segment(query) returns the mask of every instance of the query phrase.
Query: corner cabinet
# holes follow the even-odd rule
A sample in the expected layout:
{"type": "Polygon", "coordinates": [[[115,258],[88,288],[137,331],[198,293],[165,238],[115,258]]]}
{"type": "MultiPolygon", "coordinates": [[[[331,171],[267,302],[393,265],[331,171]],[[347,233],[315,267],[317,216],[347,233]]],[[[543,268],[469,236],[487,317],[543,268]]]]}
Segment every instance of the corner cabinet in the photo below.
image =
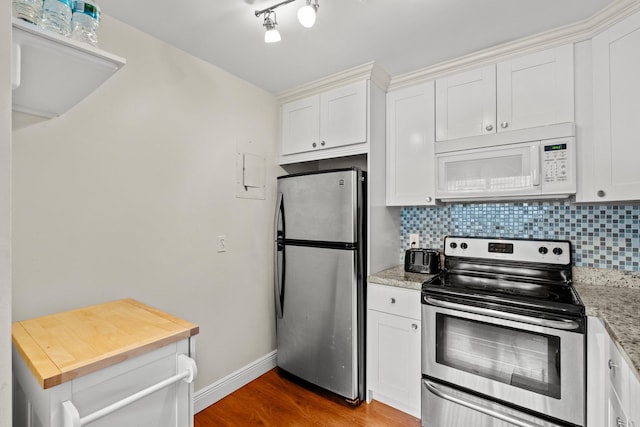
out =
{"type": "Polygon", "coordinates": [[[587,426],[621,427],[640,427],[640,380],[627,361],[623,352],[610,337],[602,321],[595,317],[588,317],[587,354],[587,426]]]}
{"type": "Polygon", "coordinates": [[[386,152],[386,202],[387,206],[418,205],[435,205],[435,157],[434,102],[434,81],[388,92],[387,97],[386,119],[387,127],[386,152]]]}
{"type": "Polygon", "coordinates": [[[421,314],[420,291],[368,283],[367,320],[367,401],[376,400],[419,418],[421,414],[421,314]]]}
{"type": "Polygon", "coordinates": [[[640,200],[640,170],[638,163],[640,124],[640,55],[640,13],[636,13],[596,36],[592,40],[593,82],[593,146],[588,155],[592,156],[594,177],[591,184],[582,189],[579,201],[591,201],[600,202],[613,201],[640,200]]]}
{"type": "Polygon", "coordinates": [[[125,59],[91,46],[51,32],[13,17],[12,26],[12,110],[49,118],[61,115],[82,100],[127,63],[125,59]]]}
{"type": "Polygon", "coordinates": [[[573,60],[573,43],[546,50],[442,78],[436,80],[436,140],[440,141],[491,134],[573,121],[574,117],[573,60]]]}
{"type": "Polygon", "coordinates": [[[366,153],[368,149],[367,140],[368,106],[368,80],[361,81],[298,100],[283,104],[281,110],[281,163],[288,163],[366,153]]]}

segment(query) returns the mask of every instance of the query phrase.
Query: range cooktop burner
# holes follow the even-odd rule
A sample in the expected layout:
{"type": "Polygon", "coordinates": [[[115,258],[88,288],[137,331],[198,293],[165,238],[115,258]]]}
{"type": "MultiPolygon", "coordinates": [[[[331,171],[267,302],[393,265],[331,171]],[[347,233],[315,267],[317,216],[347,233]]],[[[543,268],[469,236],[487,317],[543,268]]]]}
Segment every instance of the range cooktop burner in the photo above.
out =
{"type": "Polygon", "coordinates": [[[542,289],[532,289],[534,290],[511,288],[496,287],[472,285],[467,288],[474,290],[478,290],[491,291],[499,293],[509,294],[519,296],[531,297],[544,299],[551,300],[557,300],[560,296],[556,293],[546,291],[542,289]]]}
{"type": "Polygon", "coordinates": [[[522,310],[533,316],[545,316],[542,313],[564,315],[584,316],[584,306],[572,285],[569,242],[524,240],[504,240],[498,239],[446,237],[445,242],[445,270],[422,285],[422,292],[425,297],[443,298],[463,303],[488,306],[494,309],[512,311],[522,310]]]}
{"type": "Polygon", "coordinates": [[[453,274],[448,274],[441,279],[441,283],[445,286],[456,288],[464,288],[470,290],[475,290],[489,293],[493,292],[501,294],[549,300],[558,300],[562,299],[560,294],[567,294],[566,286],[558,285],[541,284],[500,278],[492,278],[453,274]]]}

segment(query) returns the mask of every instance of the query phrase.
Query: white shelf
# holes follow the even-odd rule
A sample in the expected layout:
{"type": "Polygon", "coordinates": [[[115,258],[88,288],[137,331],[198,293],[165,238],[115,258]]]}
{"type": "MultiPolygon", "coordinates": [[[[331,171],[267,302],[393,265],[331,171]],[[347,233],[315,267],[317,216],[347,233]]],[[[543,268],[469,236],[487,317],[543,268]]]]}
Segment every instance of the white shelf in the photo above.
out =
{"type": "Polygon", "coordinates": [[[12,25],[13,42],[12,55],[12,102],[13,110],[50,118],[61,115],[83,99],[126,64],[125,59],[91,46],[42,29],[32,24],[13,18],[12,25]]]}

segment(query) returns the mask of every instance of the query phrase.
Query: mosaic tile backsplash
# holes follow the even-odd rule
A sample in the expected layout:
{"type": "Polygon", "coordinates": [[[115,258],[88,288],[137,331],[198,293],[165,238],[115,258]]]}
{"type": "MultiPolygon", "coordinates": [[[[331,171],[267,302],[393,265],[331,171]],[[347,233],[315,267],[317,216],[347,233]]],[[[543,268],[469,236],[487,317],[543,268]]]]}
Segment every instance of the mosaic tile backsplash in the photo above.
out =
{"type": "Polygon", "coordinates": [[[409,233],[420,233],[420,247],[442,250],[443,239],[446,235],[567,240],[572,242],[574,265],[582,267],[603,268],[634,272],[640,271],[640,205],[575,205],[568,202],[532,202],[530,203],[501,203],[453,204],[440,207],[403,207],[401,211],[401,239],[400,262],[404,261],[404,252],[408,247],[409,233]]]}

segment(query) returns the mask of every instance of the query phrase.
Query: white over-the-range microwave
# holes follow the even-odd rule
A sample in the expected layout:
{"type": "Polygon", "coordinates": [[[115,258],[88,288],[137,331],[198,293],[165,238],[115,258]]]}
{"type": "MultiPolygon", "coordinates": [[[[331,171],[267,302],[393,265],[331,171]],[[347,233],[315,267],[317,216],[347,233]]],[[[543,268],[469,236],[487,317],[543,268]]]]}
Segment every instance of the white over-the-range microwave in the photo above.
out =
{"type": "Polygon", "coordinates": [[[576,147],[573,126],[554,127],[550,132],[521,132],[510,136],[485,139],[446,141],[436,143],[436,198],[445,201],[477,200],[566,198],[576,193],[576,147]],[[526,142],[512,142],[515,136],[526,142]],[[559,129],[564,136],[557,137],[559,129]]]}

